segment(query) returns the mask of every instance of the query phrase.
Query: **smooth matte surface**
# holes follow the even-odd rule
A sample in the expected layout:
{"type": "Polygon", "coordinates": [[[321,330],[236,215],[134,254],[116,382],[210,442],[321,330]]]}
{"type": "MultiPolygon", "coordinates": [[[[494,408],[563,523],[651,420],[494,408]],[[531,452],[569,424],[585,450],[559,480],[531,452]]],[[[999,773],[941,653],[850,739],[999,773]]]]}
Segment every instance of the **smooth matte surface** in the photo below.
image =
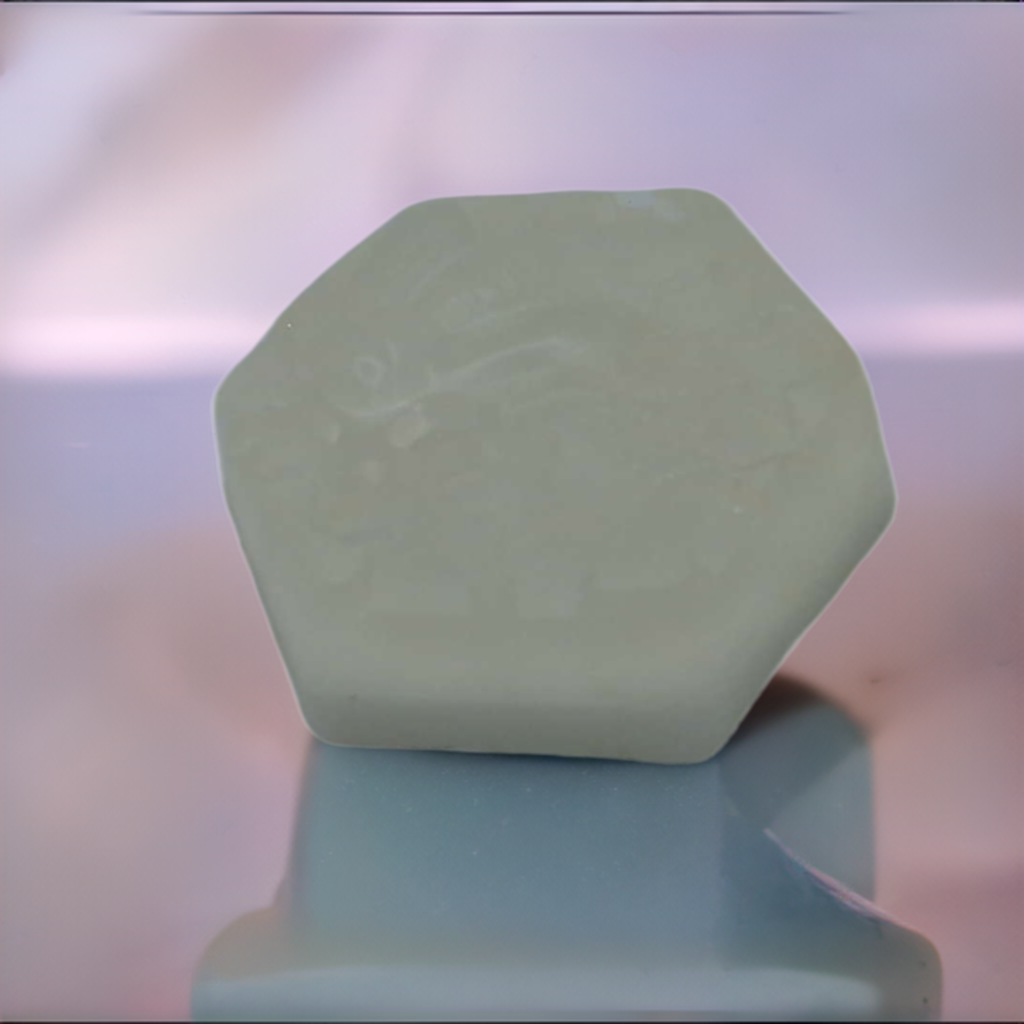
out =
{"type": "Polygon", "coordinates": [[[305,719],[325,741],[366,746],[591,756],[659,762],[700,762],[720,749],[794,643],[831,599],[887,525],[895,508],[893,486],[868,382],[855,353],[724,203],[703,191],[671,190],[646,193],[571,193],[434,200],[407,208],[347,255],[301,295],[223,383],[215,400],[219,450],[227,500],[305,719]]]}
{"type": "Polygon", "coordinates": [[[825,872],[843,873],[870,894],[873,864],[869,762],[863,735],[839,709],[791,684],[773,684],[722,754],[699,766],[666,766],[580,759],[362,750],[312,744],[289,870],[274,907],[242,917],[217,938],[200,964],[192,996],[196,1019],[444,1019],[454,1016],[644,1019],[643,1015],[861,1019],[926,1018],[939,1011],[941,968],[928,940],[896,924],[825,872]]]}

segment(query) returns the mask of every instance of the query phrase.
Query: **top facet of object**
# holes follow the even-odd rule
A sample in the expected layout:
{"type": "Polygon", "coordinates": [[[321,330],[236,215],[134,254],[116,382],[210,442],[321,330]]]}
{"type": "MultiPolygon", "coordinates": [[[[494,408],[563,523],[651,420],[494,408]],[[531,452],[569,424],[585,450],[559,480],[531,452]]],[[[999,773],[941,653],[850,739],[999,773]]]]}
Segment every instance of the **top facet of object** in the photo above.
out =
{"type": "Polygon", "coordinates": [[[725,203],[701,190],[616,193],[583,192],[429,200],[403,210],[311,284],[227,377],[216,396],[216,421],[225,497],[308,727],[326,742],[363,746],[564,755],[676,763],[703,761],[721,749],[785,656],[884,531],[894,513],[894,489],[871,393],[857,355],[725,203]]]}

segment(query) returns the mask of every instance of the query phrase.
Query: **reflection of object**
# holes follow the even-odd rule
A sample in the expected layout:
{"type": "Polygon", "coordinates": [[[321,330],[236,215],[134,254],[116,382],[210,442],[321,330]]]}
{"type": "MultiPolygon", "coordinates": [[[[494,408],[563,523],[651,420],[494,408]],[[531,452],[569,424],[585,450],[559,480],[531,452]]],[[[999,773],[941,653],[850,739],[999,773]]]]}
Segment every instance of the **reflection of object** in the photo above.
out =
{"type": "Polygon", "coordinates": [[[720,759],[725,790],[741,818],[755,829],[766,829],[802,859],[865,899],[874,898],[874,836],[871,763],[864,732],[838,706],[816,695],[811,689],[784,677],[777,677],[751,710],[720,759]]]}
{"type": "Polygon", "coordinates": [[[940,971],[937,953],[923,937],[894,923],[864,899],[805,864],[807,855],[862,889],[870,889],[872,872],[869,765],[863,738],[845,715],[808,692],[775,684],[721,755],[698,766],[668,766],[595,760],[354,749],[313,744],[289,871],[274,908],[243,917],[215,939],[200,966],[192,995],[196,1019],[447,1019],[478,1014],[643,1019],[647,1014],[926,1019],[938,1010],[940,971]]]}
{"type": "Polygon", "coordinates": [[[232,514],[306,719],[318,738],[361,746],[586,756],[674,763],[704,760],[722,746],[794,643],[829,602],[887,525],[893,510],[893,487],[869,386],[855,353],[724,203],[704,191],[582,192],[429,201],[401,212],[310,286],[221,385],[216,404],[221,467],[232,514]]]}

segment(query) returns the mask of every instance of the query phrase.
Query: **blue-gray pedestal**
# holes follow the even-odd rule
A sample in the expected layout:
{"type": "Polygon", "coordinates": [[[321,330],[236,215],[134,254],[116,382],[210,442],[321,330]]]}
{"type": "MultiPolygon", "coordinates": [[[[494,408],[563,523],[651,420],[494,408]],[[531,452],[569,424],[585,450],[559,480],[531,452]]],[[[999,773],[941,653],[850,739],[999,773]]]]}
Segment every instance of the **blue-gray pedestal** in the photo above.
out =
{"type": "Polygon", "coordinates": [[[722,754],[700,765],[668,766],[616,761],[361,749],[312,744],[288,875],[272,908],[245,916],[217,937],[197,970],[192,1003],[196,1019],[647,1019],[768,1018],[925,1019],[938,1011],[941,971],[933,945],[873,907],[870,766],[864,737],[842,712],[794,684],[775,682],[722,754]]]}

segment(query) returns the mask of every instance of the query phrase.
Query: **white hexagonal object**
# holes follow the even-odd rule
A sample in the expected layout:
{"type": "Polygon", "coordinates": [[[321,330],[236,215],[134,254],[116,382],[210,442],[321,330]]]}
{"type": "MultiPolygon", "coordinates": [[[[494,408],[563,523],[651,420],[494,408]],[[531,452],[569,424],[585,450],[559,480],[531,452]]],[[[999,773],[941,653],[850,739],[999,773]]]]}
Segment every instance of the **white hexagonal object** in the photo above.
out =
{"type": "Polygon", "coordinates": [[[364,746],[587,756],[676,763],[706,760],[725,743],[783,659],[884,531],[894,513],[894,489],[868,381],[854,351],[727,206],[703,191],[583,192],[431,200],[401,212],[312,283],[224,380],[215,402],[222,475],[231,515],[310,730],[327,742],[364,746]]]}

